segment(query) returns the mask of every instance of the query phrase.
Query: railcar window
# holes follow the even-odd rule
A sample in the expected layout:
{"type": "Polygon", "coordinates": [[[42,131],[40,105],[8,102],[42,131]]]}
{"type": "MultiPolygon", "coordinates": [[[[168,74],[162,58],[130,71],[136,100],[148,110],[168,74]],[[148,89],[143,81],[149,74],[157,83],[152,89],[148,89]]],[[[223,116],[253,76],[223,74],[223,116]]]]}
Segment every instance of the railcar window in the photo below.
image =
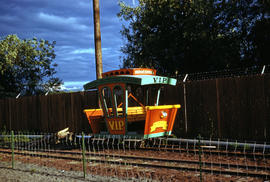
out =
{"type": "Polygon", "coordinates": [[[102,100],[103,107],[105,112],[108,117],[113,117],[112,101],[112,96],[110,88],[106,87],[104,87],[101,92],[102,100]]]}
{"type": "Polygon", "coordinates": [[[141,101],[145,100],[142,98],[144,97],[143,94],[142,86],[134,85],[128,85],[127,87],[129,99],[128,98],[129,103],[128,101],[128,106],[132,106],[130,107],[136,106],[140,106],[140,102],[142,104],[144,103],[141,101]],[[132,96],[130,95],[131,93],[132,95],[132,96]],[[135,100],[134,98],[135,96],[135,100]]]}
{"type": "Polygon", "coordinates": [[[141,100],[142,97],[143,99],[143,93],[141,85],[140,87],[137,87],[135,91],[135,97],[141,100]]]}
{"type": "Polygon", "coordinates": [[[115,86],[113,90],[114,101],[115,105],[116,114],[118,117],[122,117],[124,116],[123,112],[124,114],[124,109],[125,107],[123,103],[124,103],[124,92],[122,88],[123,87],[117,86],[115,86]]]}
{"type": "Polygon", "coordinates": [[[142,86],[132,85],[128,85],[127,89],[128,91],[128,96],[130,93],[138,100],[136,101],[129,96],[129,101],[128,105],[132,107],[133,106],[140,106],[140,105],[137,101],[138,101],[144,105],[146,106],[150,106],[159,105],[160,95],[160,94],[163,89],[163,87],[159,85],[152,85],[142,86]]]}
{"type": "Polygon", "coordinates": [[[159,101],[159,99],[160,91],[163,90],[163,87],[161,87],[157,85],[150,85],[152,86],[147,86],[144,91],[144,97],[146,105],[158,105],[159,101]]]}

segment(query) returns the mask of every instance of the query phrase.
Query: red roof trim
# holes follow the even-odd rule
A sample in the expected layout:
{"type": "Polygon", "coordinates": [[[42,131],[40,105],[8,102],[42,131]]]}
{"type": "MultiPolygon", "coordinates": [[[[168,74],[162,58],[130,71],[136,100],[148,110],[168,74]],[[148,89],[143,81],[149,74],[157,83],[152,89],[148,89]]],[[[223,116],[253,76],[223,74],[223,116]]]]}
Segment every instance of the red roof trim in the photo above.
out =
{"type": "Polygon", "coordinates": [[[102,76],[103,78],[119,75],[156,75],[156,71],[155,69],[143,68],[129,68],[127,69],[123,69],[115,70],[103,73],[102,76]]]}

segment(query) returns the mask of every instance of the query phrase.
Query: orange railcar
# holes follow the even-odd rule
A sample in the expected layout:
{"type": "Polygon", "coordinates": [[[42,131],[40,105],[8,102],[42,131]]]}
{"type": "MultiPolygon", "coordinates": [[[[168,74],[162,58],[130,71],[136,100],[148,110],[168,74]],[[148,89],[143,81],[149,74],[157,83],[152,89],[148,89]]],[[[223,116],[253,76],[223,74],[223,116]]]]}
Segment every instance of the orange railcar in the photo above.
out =
{"type": "Polygon", "coordinates": [[[84,110],[87,117],[93,133],[96,134],[127,135],[139,135],[146,139],[154,137],[167,136],[172,134],[175,119],[177,111],[180,107],[180,104],[172,105],[159,105],[159,99],[162,86],[167,85],[176,85],[176,79],[156,75],[156,70],[152,69],[134,68],[132,69],[122,69],[103,73],[103,79],[96,80],[83,86],[85,90],[96,88],[97,87],[101,109],[88,109],[84,110]]]}

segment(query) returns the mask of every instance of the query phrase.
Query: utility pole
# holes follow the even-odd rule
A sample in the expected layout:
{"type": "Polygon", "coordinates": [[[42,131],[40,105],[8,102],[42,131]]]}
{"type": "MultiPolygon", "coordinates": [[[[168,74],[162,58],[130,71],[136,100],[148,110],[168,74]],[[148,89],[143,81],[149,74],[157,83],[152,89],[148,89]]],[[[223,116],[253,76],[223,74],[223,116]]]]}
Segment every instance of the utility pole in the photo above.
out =
{"type": "Polygon", "coordinates": [[[103,68],[102,67],[102,58],[101,41],[100,23],[100,15],[99,4],[99,0],[93,0],[93,6],[94,12],[93,10],[94,16],[94,28],[95,46],[95,51],[96,69],[96,79],[101,79],[102,77],[103,68]]]}

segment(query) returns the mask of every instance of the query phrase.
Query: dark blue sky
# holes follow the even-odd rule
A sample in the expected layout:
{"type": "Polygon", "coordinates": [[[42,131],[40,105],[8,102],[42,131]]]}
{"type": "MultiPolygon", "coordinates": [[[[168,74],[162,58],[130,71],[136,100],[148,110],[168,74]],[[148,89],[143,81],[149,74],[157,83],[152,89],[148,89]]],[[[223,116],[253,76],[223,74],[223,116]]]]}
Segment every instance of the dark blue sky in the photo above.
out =
{"type": "MultiPolygon", "coordinates": [[[[93,11],[92,0],[63,0],[59,1],[55,0],[2,0],[0,8],[0,37],[10,34],[16,34],[21,38],[31,38],[36,37],[51,41],[56,41],[56,48],[55,46],[56,57],[55,61],[58,65],[57,76],[63,80],[66,87],[81,87],[83,82],[94,80],[96,77],[95,71],[94,42],[93,11]]],[[[123,44],[122,38],[120,34],[122,23],[117,16],[120,9],[118,4],[118,0],[100,0],[101,31],[102,41],[103,71],[108,71],[114,69],[118,69],[121,64],[119,57],[121,54],[120,49],[123,44]]],[[[125,4],[135,5],[135,0],[124,0],[125,4]]]]}

